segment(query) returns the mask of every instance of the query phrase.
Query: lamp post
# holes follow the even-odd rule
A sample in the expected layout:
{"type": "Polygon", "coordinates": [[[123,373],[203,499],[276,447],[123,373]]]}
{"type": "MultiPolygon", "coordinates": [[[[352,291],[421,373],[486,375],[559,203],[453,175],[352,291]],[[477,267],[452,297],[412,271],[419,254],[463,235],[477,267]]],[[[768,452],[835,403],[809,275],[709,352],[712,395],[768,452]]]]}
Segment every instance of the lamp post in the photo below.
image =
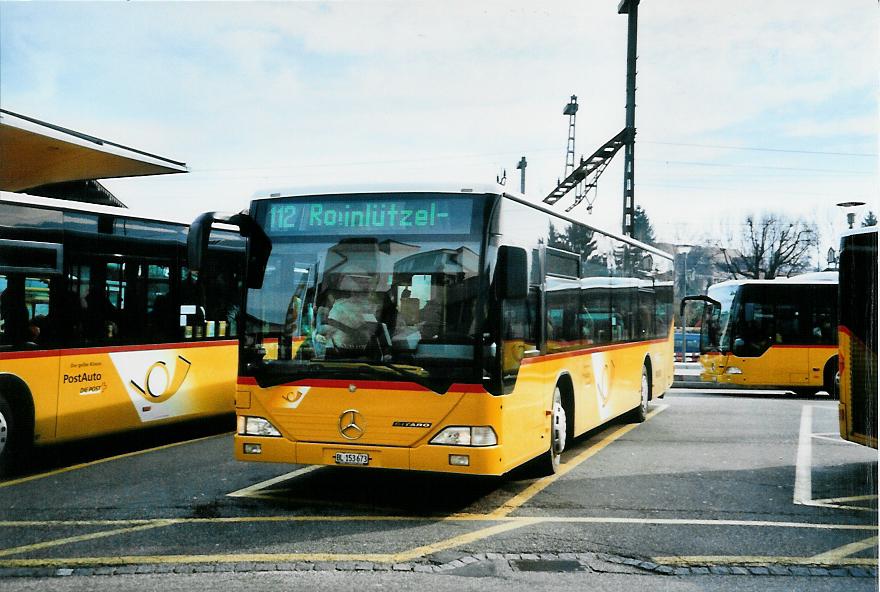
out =
{"type": "Polygon", "coordinates": [[[854,227],[855,217],[855,209],[860,207],[866,205],[865,202],[857,201],[838,202],[836,205],[844,209],[846,213],[846,218],[850,230],[854,227]]]}
{"type": "MultiPolygon", "coordinates": [[[[677,245],[676,248],[677,252],[683,254],[683,297],[688,295],[687,282],[687,256],[693,247],[693,245],[687,244],[677,245]]],[[[681,319],[682,331],[682,363],[686,362],[687,345],[686,342],[686,323],[684,311],[682,311],[681,319]]]]}

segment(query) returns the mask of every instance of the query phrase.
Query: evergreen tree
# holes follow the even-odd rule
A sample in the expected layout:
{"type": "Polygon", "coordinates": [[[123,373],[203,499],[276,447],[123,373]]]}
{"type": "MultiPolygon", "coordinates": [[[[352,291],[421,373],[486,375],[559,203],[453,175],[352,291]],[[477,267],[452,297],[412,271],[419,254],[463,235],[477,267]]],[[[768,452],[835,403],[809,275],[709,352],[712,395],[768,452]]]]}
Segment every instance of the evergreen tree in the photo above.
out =
{"type": "Polygon", "coordinates": [[[656,244],[656,238],[654,234],[654,229],[646,212],[641,206],[637,206],[634,213],[633,224],[633,235],[636,240],[652,245],[656,244]]]}

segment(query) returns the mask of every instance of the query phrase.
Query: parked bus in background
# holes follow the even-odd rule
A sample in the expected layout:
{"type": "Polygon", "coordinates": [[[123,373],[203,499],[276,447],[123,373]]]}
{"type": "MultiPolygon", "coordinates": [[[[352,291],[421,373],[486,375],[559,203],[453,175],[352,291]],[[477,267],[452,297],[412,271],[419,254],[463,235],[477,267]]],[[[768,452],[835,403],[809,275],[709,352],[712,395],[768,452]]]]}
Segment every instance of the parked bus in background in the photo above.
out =
{"type": "Polygon", "coordinates": [[[836,396],[837,352],[837,272],[819,272],[771,280],[730,280],[710,286],[707,296],[691,296],[682,300],[682,315],[688,302],[697,302],[702,308],[700,356],[702,381],[747,387],[788,389],[800,394],[813,394],[821,390],[836,396]]]}
{"type": "Polygon", "coordinates": [[[138,217],[122,208],[84,204],[3,192],[0,196],[0,469],[16,463],[32,444],[49,444],[176,421],[233,412],[237,344],[235,316],[244,263],[244,243],[236,233],[216,232],[198,275],[187,267],[185,259],[186,225],[138,217]]]}
{"type": "Polygon", "coordinates": [[[586,226],[495,185],[489,187],[437,188],[402,191],[284,192],[253,200],[248,213],[229,216],[207,213],[196,219],[190,229],[190,260],[195,266],[215,220],[238,225],[248,240],[248,274],[236,409],[239,418],[234,453],[239,460],[328,465],[342,465],[497,475],[538,457],[543,470],[555,471],[568,440],[621,415],[644,421],[650,400],[662,396],[673,380],[671,255],[657,249],[586,226]]]}
{"type": "Polygon", "coordinates": [[[840,283],[839,288],[840,317],[839,322],[840,397],[839,408],[840,434],[844,439],[877,448],[878,360],[877,290],[878,286],[878,230],[876,226],[845,233],[841,238],[839,262],[840,283]]]}

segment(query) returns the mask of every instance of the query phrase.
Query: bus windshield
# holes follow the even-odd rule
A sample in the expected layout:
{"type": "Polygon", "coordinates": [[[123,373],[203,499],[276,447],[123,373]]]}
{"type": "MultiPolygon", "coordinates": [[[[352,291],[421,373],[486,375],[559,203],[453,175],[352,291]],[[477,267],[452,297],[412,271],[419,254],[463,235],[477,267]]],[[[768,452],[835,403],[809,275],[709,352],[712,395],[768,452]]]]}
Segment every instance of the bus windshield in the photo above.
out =
{"type": "Polygon", "coordinates": [[[480,380],[474,361],[481,325],[477,312],[482,224],[478,201],[469,196],[461,198],[402,197],[398,193],[391,202],[371,196],[363,199],[306,198],[275,201],[263,208],[256,206],[256,218],[272,241],[272,249],[261,289],[250,289],[246,301],[245,358],[251,362],[243,371],[254,376],[262,385],[278,384],[303,378],[331,378],[338,375],[413,381],[444,392],[452,382],[480,380]],[[339,234],[327,235],[332,228],[339,234]]]}

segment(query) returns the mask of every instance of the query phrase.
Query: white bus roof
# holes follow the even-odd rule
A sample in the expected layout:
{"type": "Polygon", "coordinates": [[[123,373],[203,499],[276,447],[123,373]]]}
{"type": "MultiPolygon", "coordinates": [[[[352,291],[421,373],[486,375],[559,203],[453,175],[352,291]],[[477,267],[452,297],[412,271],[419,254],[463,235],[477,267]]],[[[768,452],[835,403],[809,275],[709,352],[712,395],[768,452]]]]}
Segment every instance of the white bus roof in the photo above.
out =
{"type": "Polygon", "coordinates": [[[189,172],[185,163],[175,161],[5,110],[0,111],[0,190],[21,191],[45,185],[62,182],[189,172]]]}
{"type": "Polygon", "coordinates": [[[665,251],[639,241],[589,224],[564,213],[555,210],[541,202],[537,202],[523,194],[498,183],[477,182],[479,183],[441,181],[435,183],[417,182],[394,184],[381,184],[293,187],[257,191],[253,196],[252,200],[262,200],[286,197],[302,197],[333,194],[376,193],[407,192],[416,193],[447,193],[504,195],[512,199],[573,223],[581,224],[621,241],[626,242],[667,259],[673,259],[673,255],[665,251]]]}
{"type": "Polygon", "coordinates": [[[878,226],[874,225],[875,226],[871,226],[860,228],[847,230],[841,234],[841,238],[855,235],[859,235],[873,233],[878,233],[878,226]]]}
{"type": "Polygon", "coordinates": [[[0,191],[0,203],[6,203],[25,206],[40,207],[50,209],[111,215],[120,218],[136,219],[171,223],[179,225],[186,225],[190,223],[179,220],[160,218],[135,212],[127,208],[101,205],[35,196],[23,193],[0,191]]]}
{"type": "Polygon", "coordinates": [[[811,272],[789,277],[779,277],[771,280],[739,279],[728,280],[714,284],[707,289],[711,290],[720,287],[728,287],[748,284],[749,285],[777,285],[781,283],[792,284],[838,284],[838,271],[824,271],[822,272],[811,272]]]}

